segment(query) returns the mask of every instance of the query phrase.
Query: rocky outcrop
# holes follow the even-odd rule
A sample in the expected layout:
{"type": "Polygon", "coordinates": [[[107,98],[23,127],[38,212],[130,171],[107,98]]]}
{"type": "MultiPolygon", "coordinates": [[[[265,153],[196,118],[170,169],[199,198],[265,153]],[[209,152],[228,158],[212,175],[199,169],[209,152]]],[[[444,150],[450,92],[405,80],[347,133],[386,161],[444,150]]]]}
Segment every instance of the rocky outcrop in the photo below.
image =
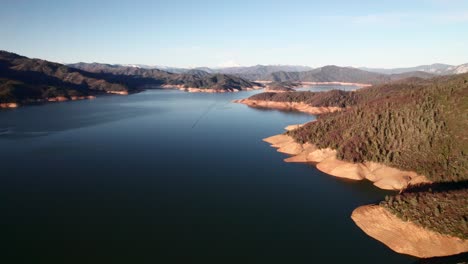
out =
{"type": "Polygon", "coordinates": [[[383,207],[376,205],[362,206],[354,210],[351,217],[356,224],[368,235],[383,243],[393,250],[399,253],[415,256],[421,258],[427,258],[453,255],[468,251],[468,240],[441,234],[424,228],[411,222],[406,222],[399,218],[383,207]]]}

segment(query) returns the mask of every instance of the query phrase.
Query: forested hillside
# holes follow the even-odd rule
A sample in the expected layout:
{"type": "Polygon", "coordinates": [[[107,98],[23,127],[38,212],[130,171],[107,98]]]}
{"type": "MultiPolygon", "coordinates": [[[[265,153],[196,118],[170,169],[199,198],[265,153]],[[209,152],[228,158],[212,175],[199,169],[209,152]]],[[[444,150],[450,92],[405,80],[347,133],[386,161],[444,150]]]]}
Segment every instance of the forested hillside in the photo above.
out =
{"type": "MultiPolygon", "coordinates": [[[[310,123],[298,129],[287,133],[300,142],[310,142],[322,148],[330,147],[337,150],[339,159],[355,162],[368,161],[380,162],[396,168],[415,171],[426,176],[435,181],[458,181],[468,179],[468,138],[465,133],[468,129],[468,74],[425,80],[409,80],[361,90],[357,92],[348,92],[343,98],[343,93],[333,92],[336,96],[336,101],[329,98],[322,102],[310,102],[315,105],[319,104],[328,105],[323,102],[345,102],[342,106],[355,105],[344,111],[323,115],[318,118],[317,122],[310,123]]],[[[302,95],[288,93],[279,95],[285,97],[285,101],[302,95]]],[[[260,95],[273,97],[273,95],[260,95]]]]}

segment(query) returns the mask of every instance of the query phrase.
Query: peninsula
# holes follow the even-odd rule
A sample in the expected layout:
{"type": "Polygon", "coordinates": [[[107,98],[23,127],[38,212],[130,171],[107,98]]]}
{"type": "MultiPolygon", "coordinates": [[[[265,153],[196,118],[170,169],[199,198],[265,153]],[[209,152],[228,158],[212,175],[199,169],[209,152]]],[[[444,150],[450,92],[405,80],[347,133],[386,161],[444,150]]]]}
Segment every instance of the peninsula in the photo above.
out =
{"type": "Polygon", "coordinates": [[[291,155],[285,162],[305,162],[315,164],[319,170],[333,176],[357,180],[370,179],[378,188],[401,191],[398,195],[389,197],[379,205],[362,206],[353,212],[352,219],[369,235],[379,240],[398,252],[424,258],[429,257],[452,255],[468,251],[468,207],[468,190],[464,183],[468,178],[468,141],[464,134],[468,126],[465,121],[468,115],[468,73],[430,79],[414,78],[363,88],[357,91],[301,92],[263,93],[236,102],[250,106],[299,111],[320,116],[314,122],[287,127],[287,133],[263,139],[281,152],[291,155]],[[400,243],[394,241],[398,237],[408,238],[400,243]],[[442,247],[424,246],[431,243],[442,247]],[[454,206],[447,206],[448,200],[454,206]],[[438,188],[442,183],[445,188],[438,188]]]}

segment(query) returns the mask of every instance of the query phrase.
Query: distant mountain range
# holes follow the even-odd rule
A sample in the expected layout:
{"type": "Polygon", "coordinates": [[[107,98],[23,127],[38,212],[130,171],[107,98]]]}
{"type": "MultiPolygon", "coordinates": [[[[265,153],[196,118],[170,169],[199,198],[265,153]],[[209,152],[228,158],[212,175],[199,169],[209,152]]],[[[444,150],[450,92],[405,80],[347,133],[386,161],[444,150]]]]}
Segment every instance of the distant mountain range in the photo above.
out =
{"type": "Polygon", "coordinates": [[[125,94],[151,88],[167,88],[171,87],[193,91],[207,91],[214,92],[247,90],[263,86],[254,80],[281,82],[342,82],[372,84],[386,83],[407,78],[416,78],[427,79],[443,73],[456,73],[468,71],[468,65],[453,66],[437,64],[431,68],[423,66],[405,69],[394,69],[391,74],[368,71],[350,67],[328,66],[314,69],[304,66],[269,65],[269,66],[258,65],[250,67],[237,67],[213,69],[209,68],[182,69],[174,68],[159,69],[143,65],[117,65],[98,63],[78,63],[65,65],[44,60],[29,58],[5,51],[0,51],[0,104],[11,103],[23,104],[60,99],[61,100],[77,99],[107,93],[116,93],[125,94]],[[419,68],[422,71],[411,71],[419,68]]]}
{"type": "Polygon", "coordinates": [[[441,64],[437,63],[437,64],[426,65],[416,66],[417,67],[401,68],[388,69],[378,68],[369,68],[363,67],[358,69],[367,71],[380,73],[387,74],[398,74],[410,72],[419,71],[425,72],[438,75],[443,75],[460,74],[468,72],[468,63],[456,66],[452,65],[445,64],[441,64]]]}
{"type": "Polygon", "coordinates": [[[379,84],[412,77],[416,77],[425,79],[433,77],[436,75],[423,72],[411,72],[399,74],[384,74],[366,71],[349,67],[327,66],[319,68],[310,71],[302,72],[279,72],[271,74],[267,77],[267,81],[286,82],[284,81],[301,82],[343,82],[369,84],[379,84]]]}
{"type": "MultiPolygon", "coordinates": [[[[350,67],[328,66],[314,69],[304,66],[267,65],[269,66],[258,65],[249,67],[239,67],[212,69],[210,68],[198,68],[190,69],[174,68],[172,73],[158,69],[143,68],[132,66],[114,65],[94,63],[78,63],[76,64],[68,64],[68,66],[91,72],[99,72],[128,75],[136,75],[146,77],[150,76],[160,78],[162,78],[161,73],[168,74],[175,74],[195,76],[201,78],[214,74],[225,74],[251,81],[297,82],[345,82],[371,84],[378,84],[411,77],[417,77],[425,79],[430,78],[436,75],[422,71],[406,72],[395,74],[388,74],[366,71],[350,67]]],[[[171,84],[181,84],[172,78],[166,78],[166,83],[171,84]]]]}
{"type": "MultiPolygon", "coordinates": [[[[212,68],[205,67],[191,68],[193,69],[159,66],[153,66],[137,64],[133,64],[131,65],[119,65],[122,66],[126,66],[137,67],[147,69],[158,69],[173,73],[185,73],[196,70],[200,70],[209,73],[218,73],[234,75],[251,80],[272,80],[276,78],[271,75],[281,72],[289,72],[287,73],[296,72],[309,72],[320,69],[319,67],[315,69],[307,66],[285,65],[260,65],[244,67],[212,68]]],[[[437,64],[426,65],[422,65],[414,67],[402,68],[393,68],[389,69],[381,68],[369,68],[365,67],[357,68],[358,69],[369,72],[385,74],[389,75],[410,74],[414,72],[423,72],[435,75],[446,75],[459,74],[468,72],[468,63],[456,66],[452,65],[436,63],[437,64]]],[[[345,67],[349,69],[353,67],[345,67]]]]}
{"type": "Polygon", "coordinates": [[[107,78],[115,81],[127,83],[130,87],[145,88],[150,88],[174,86],[180,88],[185,88],[206,89],[222,91],[237,91],[254,88],[260,86],[260,84],[249,81],[237,76],[219,73],[213,73],[197,69],[186,70],[184,73],[173,73],[157,69],[142,68],[138,67],[95,63],[77,63],[75,64],[68,64],[69,67],[74,68],[93,73],[105,74],[107,78]]]}
{"type": "Polygon", "coordinates": [[[108,93],[126,94],[150,88],[160,88],[166,86],[173,86],[179,88],[211,89],[217,91],[229,91],[249,89],[260,86],[259,84],[234,76],[222,74],[211,74],[201,71],[191,72],[187,74],[177,74],[155,69],[146,69],[134,67],[94,63],[89,64],[85,63],[72,64],[74,67],[39,59],[32,59],[9,52],[0,51],[0,107],[14,107],[18,105],[50,101],[61,101],[82,99],[101,94],[108,93]]]}
{"type": "MultiPolygon", "coordinates": [[[[189,74],[192,72],[198,72],[202,71],[207,73],[214,74],[218,73],[221,74],[235,75],[252,81],[259,80],[265,80],[270,74],[283,71],[286,72],[300,72],[313,70],[313,68],[308,66],[286,65],[259,65],[244,67],[236,67],[214,68],[205,67],[189,68],[182,68],[163,66],[154,66],[139,64],[116,64],[115,66],[131,67],[135,68],[150,69],[157,69],[172,73],[185,74],[189,74]]],[[[78,63],[76,64],[68,64],[68,66],[81,67],[83,63],[78,63]]]]}

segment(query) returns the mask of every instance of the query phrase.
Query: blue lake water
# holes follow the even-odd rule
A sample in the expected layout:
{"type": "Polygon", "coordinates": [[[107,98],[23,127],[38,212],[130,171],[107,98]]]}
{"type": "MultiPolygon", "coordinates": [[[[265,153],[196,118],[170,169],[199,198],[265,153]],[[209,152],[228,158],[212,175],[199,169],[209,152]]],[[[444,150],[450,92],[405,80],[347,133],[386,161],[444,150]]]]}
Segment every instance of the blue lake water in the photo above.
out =
{"type": "Polygon", "coordinates": [[[50,262],[67,263],[173,263],[183,261],[190,263],[202,261],[212,263],[413,263],[416,259],[395,253],[357,228],[350,217],[353,208],[381,200],[387,192],[377,189],[367,182],[355,182],[334,178],[318,171],[311,165],[284,163],[285,156],[263,142],[263,138],[283,132],[283,127],[313,120],[314,116],[298,113],[253,109],[230,101],[250,96],[256,92],[213,94],[186,93],[174,90],[152,90],[128,96],[106,96],[92,100],[31,106],[0,112],[0,158],[1,162],[0,193],[2,256],[13,260],[30,263],[50,262]]]}

